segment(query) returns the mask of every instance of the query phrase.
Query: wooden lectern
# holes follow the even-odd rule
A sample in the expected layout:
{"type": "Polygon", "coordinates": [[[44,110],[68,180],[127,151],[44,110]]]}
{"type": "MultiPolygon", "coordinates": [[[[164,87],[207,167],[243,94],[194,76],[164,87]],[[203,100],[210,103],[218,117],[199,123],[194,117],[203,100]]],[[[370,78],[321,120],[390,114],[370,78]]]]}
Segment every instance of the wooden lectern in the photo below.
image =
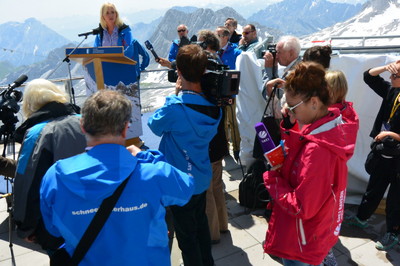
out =
{"type": "Polygon", "coordinates": [[[88,96],[100,89],[109,89],[119,91],[125,95],[132,103],[133,110],[132,111],[131,124],[128,130],[127,145],[135,144],[140,141],[139,137],[142,133],[140,102],[140,95],[138,83],[134,66],[137,62],[124,55],[124,48],[121,46],[114,46],[110,47],[95,47],[71,48],[66,48],[66,55],[69,55],[69,58],[79,63],[83,66],[85,74],[84,73],[88,96]]]}

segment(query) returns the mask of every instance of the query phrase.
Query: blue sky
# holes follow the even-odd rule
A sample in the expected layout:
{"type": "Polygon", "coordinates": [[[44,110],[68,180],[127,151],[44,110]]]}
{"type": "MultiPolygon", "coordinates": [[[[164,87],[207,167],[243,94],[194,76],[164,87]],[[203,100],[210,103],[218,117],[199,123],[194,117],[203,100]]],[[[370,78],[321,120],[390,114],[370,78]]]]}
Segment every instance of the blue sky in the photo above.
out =
{"type": "MultiPolygon", "coordinates": [[[[102,0],[66,0],[38,0],[34,1],[30,0],[0,0],[0,24],[9,21],[16,21],[21,22],[30,17],[34,17],[40,20],[52,18],[60,18],[75,15],[98,15],[100,6],[106,1],[102,0]]],[[[116,0],[112,2],[116,5],[120,13],[132,13],[137,11],[158,8],[169,8],[176,5],[183,6],[190,5],[202,7],[212,4],[227,5],[238,2],[243,2],[243,0],[204,0],[200,1],[196,0],[148,0],[144,1],[132,0],[116,0]]],[[[274,3],[282,0],[250,0],[245,3],[262,9],[270,3],[274,3]]],[[[330,0],[333,2],[361,3],[367,0],[330,0]]]]}

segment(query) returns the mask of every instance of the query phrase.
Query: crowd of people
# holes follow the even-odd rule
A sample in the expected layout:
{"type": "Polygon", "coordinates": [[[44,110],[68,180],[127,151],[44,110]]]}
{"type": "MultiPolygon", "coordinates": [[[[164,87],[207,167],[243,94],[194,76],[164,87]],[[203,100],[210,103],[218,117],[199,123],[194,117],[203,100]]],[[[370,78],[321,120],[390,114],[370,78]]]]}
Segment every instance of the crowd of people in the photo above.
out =
{"type": "MultiPolygon", "coordinates": [[[[177,71],[175,94],[167,97],[164,105],[150,117],[147,124],[154,134],[162,138],[158,150],[148,150],[140,139],[133,145],[126,147],[126,133],[130,124],[132,103],[118,91],[100,90],[89,97],[81,108],[69,102],[68,95],[49,80],[37,79],[29,82],[25,89],[22,108],[26,120],[15,131],[15,140],[22,144],[17,161],[1,158],[2,173],[15,179],[14,200],[14,216],[19,237],[40,245],[49,255],[51,266],[71,261],[80,265],[170,265],[171,234],[175,233],[185,266],[215,265],[211,245],[219,243],[222,234],[228,232],[228,217],[222,177],[222,161],[229,153],[230,142],[234,158],[240,162],[240,135],[236,113],[236,99],[233,95],[230,104],[221,107],[211,101],[202,87],[202,78],[211,60],[237,71],[236,59],[243,53],[252,53],[259,41],[255,24],[244,25],[241,35],[236,32],[238,23],[235,18],[228,18],[213,30],[202,30],[189,39],[189,29],[184,23],[177,26],[178,39],[172,41],[167,58],[158,58],[158,64],[177,71]],[[88,244],[89,234],[93,238],[88,244]]],[[[338,239],[342,223],[365,228],[389,185],[386,210],[387,233],[376,243],[377,250],[388,250],[399,242],[400,224],[400,168],[399,155],[393,147],[400,142],[400,61],[365,70],[364,82],[383,99],[370,135],[374,141],[368,162],[372,164],[368,186],[355,216],[343,217],[347,182],[347,163],[354,152],[359,124],[358,116],[351,102],[346,100],[348,85],[343,71],[330,69],[331,48],[327,46],[313,46],[300,57],[301,47],[298,37],[284,36],[277,41],[275,52],[268,51],[263,55],[264,67],[259,96],[274,103],[265,111],[279,123],[285,162],[269,169],[262,178],[272,200],[267,207],[272,211],[263,248],[265,253],[281,258],[284,265],[336,265],[332,249],[338,239]],[[386,81],[379,75],[389,71],[391,82],[386,81]],[[284,69],[279,76],[278,65],[284,69]]],[[[107,3],[100,8],[100,27],[93,46],[124,46],[126,56],[138,62],[134,75],[140,81],[140,73],[149,65],[149,54],[132,35],[131,29],[121,19],[115,5],[107,3]]]]}

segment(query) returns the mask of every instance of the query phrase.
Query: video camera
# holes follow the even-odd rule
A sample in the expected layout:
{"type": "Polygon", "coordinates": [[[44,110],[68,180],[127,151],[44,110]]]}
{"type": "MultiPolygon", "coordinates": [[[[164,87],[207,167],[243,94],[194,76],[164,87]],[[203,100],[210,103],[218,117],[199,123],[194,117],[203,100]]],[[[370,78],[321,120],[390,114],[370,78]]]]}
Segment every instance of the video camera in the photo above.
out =
{"type": "Polygon", "coordinates": [[[216,59],[208,57],[208,62],[205,73],[202,77],[201,82],[201,86],[202,90],[209,101],[219,106],[224,106],[229,105],[233,103],[233,97],[239,93],[240,71],[233,70],[229,70],[229,67],[220,63],[216,59]]]}
{"type": "MultiPolygon", "coordinates": [[[[213,103],[218,106],[224,106],[229,105],[233,103],[233,96],[239,94],[240,71],[233,70],[229,70],[228,66],[224,65],[216,60],[211,53],[208,53],[208,62],[205,73],[202,77],[201,82],[201,87],[203,92],[209,101],[213,103]]],[[[178,77],[177,73],[175,69],[168,71],[168,82],[176,82],[178,77]]],[[[204,42],[194,42],[205,50],[207,48],[207,44],[204,42]]]]}
{"type": "Polygon", "coordinates": [[[20,109],[18,103],[22,98],[23,92],[14,89],[24,84],[23,83],[29,78],[25,75],[21,75],[21,76],[4,90],[0,94],[0,120],[4,123],[0,130],[0,134],[11,134],[15,129],[15,125],[18,121],[18,119],[15,115],[20,109]]]}

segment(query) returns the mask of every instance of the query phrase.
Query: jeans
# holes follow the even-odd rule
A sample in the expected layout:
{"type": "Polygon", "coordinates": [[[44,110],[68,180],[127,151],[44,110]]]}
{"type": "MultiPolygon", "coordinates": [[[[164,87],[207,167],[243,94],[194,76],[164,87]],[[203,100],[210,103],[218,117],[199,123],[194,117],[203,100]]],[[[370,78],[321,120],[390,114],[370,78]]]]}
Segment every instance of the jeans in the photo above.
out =
{"type": "Polygon", "coordinates": [[[313,266],[313,265],[305,263],[295,260],[282,259],[283,263],[284,266],[313,266]]]}
{"type": "Polygon", "coordinates": [[[214,265],[214,262],[211,251],[211,241],[207,217],[205,212],[206,204],[206,191],[200,194],[193,195],[189,202],[183,206],[170,206],[173,215],[176,237],[178,241],[178,245],[182,252],[182,258],[185,266],[210,266],[214,265]]]}

